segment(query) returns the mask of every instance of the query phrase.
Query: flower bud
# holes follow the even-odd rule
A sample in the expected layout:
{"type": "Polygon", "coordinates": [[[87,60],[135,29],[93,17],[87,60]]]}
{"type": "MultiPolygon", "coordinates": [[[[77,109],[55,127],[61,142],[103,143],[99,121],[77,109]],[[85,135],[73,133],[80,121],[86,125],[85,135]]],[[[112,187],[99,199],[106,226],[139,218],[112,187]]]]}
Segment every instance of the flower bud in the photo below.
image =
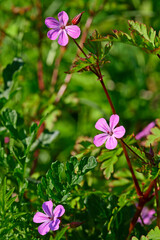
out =
{"type": "Polygon", "coordinates": [[[70,225],[71,228],[75,228],[78,227],[84,223],[85,222],[71,222],[70,225]]]}
{"type": "Polygon", "coordinates": [[[76,16],[72,19],[72,23],[73,25],[77,25],[80,21],[83,13],[84,13],[84,11],[82,12],[76,16]]]}

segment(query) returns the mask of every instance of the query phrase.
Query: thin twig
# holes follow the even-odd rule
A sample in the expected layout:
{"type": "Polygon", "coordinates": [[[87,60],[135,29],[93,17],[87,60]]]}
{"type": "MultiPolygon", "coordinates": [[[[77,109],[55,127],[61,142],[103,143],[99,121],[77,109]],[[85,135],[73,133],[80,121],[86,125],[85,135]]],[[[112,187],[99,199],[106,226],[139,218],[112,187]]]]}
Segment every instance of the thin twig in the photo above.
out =
{"type": "MultiPolygon", "coordinates": [[[[59,90],[56,97],[55,101],[56,105],[60,100],[64,94],[71,79],[72,75],[73,74],[67,74],[64,81],[64,85],[63,83],[59,90]]],[[[84,29],[80,42],[80,44],[79,44],[82,50],[83,41],[84,43],[87,36],[90,26],[93,20],[93,16],[91,16],[87,19],[84,29]]],[[[77,55],[80,51],[80,49],[78,48],[77,55]]]]}

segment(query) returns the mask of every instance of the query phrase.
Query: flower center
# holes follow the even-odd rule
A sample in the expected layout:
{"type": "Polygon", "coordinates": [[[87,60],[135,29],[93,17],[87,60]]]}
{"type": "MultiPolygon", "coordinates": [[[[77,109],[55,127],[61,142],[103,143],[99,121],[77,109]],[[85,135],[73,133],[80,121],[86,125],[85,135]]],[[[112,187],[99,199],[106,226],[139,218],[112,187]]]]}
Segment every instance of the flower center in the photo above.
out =
{"type": "Polygon", "coordinates": [[[111,136],[113,135],[113,132],[111,131],[107,131],[107,134],[111,136]]]}
{"type": "Polygon", "coordinates": [[[65,29],[65,26],[63,25],[59,28],[64,29],[65,29]]]}
{"type": "Polygon", "coordinates": [[[54,220],[54,216],[49,217],[50,220],[53,221],[54,220]]]}

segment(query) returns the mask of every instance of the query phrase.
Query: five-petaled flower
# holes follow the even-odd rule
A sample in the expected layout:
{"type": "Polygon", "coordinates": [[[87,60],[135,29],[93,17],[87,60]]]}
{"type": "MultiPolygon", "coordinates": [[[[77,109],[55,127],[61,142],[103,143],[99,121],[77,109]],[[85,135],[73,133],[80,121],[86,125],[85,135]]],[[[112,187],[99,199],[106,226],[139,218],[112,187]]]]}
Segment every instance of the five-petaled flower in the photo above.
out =
{"type": "Polygon", "coordinates": [[[110,118],[109,125],[107,123],[105,119],[104,118],[100,118],[97,122],[96,121],[95,128],[103,132],[102,134],[99,134],[95,136],[93,141],[96,146],[98,147],[105,143],[106,141],[105,147],[108,149],[112,149],[116,148],[117,144],[117,142],[116,138],[118,138],[118,139],[123,137],[125,133],[125,128],[122,126],[120,126],[116,127],[119,121],[119,117],[117,114],[113,114],[110,118]]]}
{"type": "Polygon", "coordinates": [[[52,17],[49,17],[45,19],[45,23],[48,28],[52,28],[52,30],[48,31],[47,36],[52,40],[56,40],[58,37],[58,44],[62,46],[66,46],[68,43],[68,38],[67,34],[72,38],[76,39],[77,38],[79,37],[81,32],[79,27],[75,25],[67,25],[69,18],[66,12],[64,11],[63,11],[59,13],[58,16],[59,21],[52,17]]]}
{"type": "Polygon", "coordinates": [[[47,234],[50,230],[55,231],[59,229],[60,220],[59,217],[61,217],[65,212],[65,210],[63,206],[61,205],[57,205],[55,209],[53,211],[53,204],[51,200],[43,203],[42,207],[45,214],[40,212],[38,212],[34,215],[33,220],[33,222],[38,223],[42,223],[38,228],[38,232],[42,235],[43,235],[47,234]]]}

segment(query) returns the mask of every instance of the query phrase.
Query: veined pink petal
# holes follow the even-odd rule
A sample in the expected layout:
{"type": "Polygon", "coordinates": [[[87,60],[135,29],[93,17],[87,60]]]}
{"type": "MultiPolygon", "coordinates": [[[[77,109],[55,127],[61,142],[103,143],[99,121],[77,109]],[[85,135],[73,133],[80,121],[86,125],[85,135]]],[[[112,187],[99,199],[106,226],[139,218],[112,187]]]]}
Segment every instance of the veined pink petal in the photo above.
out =
{"type": "Polygon", "coordinates": [[[39,212],[38,212],[34,215],[33,220],[33,222],[37,223],[41,223],[49,220],[48,216],[43,213],[39,212]]]}
{"type": "Polygon", "coordinates": [[[118,123],[119,121],[119,116],[116,114],[112,114],[114,115],[111,115],[109,123],[109,125],[112,131],[113,131],[113,130],[118,123]]]}
{"type": "Polygon", "coordinates": [[[61,31],[59,34],[58,42],[60,44],[58,45],[65,46],[68,44],[68,37],[66,32],[64,29],[62,30],[61,31]]]}
{"type": "Polygon", "coordinates": [[[59,28],[60,30],[60,25],[59,21],[52,17],[49,17],[45,19],[45,23],[48,28],[56,29],[59,28]]]}
{"type": "Polygon", "coordinates": [[[52,231],[55,231],[59,229],[60,220],[59,219],[55,219],[55,220],[51,222],[49,226],[52,231]]]}
{"type": "Polygon", "coordinates": [[[105,133],[101,133],[103,134],[99,134],[95,136],[93,142],[96,146],[97,147],[98,147],[104,144],[108,137],[110,137],[105,133]]]}
{"type": "Polygon", "coordinates": [[[52,40],[58,39],[57,38],[59,35],[60,30],[58,29],[54,30],[51,30],[47,32],[47,37],[52,40]]]}
{"type": "Polygon", "coordinates": [[[50,222],[50,221],[46,222],[45,222],[38,227],[38,231],[41,235],[45,235],[46,234],[50,231],[50,226],[49,228],[50,222]]]}
{"type": "Polygon", "coordinates": [[[122,126],[120,126],[116,128],[113,130],[113,136],[117,138],[122,138],[125,134],[125,128],[122,126]]]}
{"type": "Polygon", "coordinates": [[[115,137],[111,136],[109,136],[107,140],[105,145],[107,149],[112,149],[116,148],[117,144],[117,141],[115,137]]]}
{"type": "Polygon", "coordinates": [[[62,216],[65,212],[65,210],[63,206],[61,205],[57,205],[54,210],[53,213],[54,217],[58,217],[57,218],[62,216]]]}
{"type": "Polygon", "coordinates": [[[74,25],[69,25],[71,26],[66,26],[65,28],[68,35],[73,38],[75,39],[79,37],[81,32],[80,28],[78,26],[74,25]]]}
{"type": "Polygon", "coordinates": [[[42,207],[44,211],[48,216],[52,217],[53,215],[53,204],[51,200],[49,201],[47,201],[43,203],[42,207]]]}
{"type": "Polygon", "coordinates": [[[58,15],[58,20],[59,18],[60,25],[62,25],[66,26],[67,23],[69,19],[68,15],[65,11],[61,11],[58,15]]]}
{"type": "Polygon", "coordinates": [[[106,133],[111,131],[111,130],[106,121],[104,118],[100,118],[97,122],[96,121],[95,128],[103,132],[107,132],[106,133]]]}

